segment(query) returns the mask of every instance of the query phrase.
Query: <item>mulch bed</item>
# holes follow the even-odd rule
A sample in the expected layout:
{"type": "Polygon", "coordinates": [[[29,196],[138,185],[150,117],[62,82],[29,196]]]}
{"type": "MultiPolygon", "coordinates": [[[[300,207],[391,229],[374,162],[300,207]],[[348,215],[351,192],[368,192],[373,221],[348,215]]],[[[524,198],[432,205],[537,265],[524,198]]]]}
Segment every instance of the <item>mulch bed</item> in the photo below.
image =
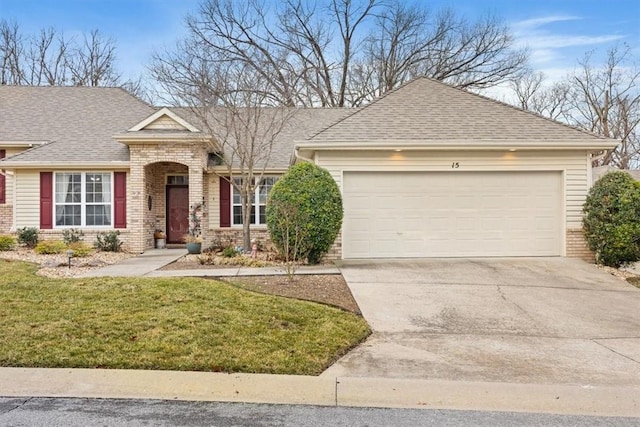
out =
{"type": "MultiPolygon", "coordinates": [[[[247,290],[263,293],[322,303],[340,308],[354,313],[361,314],[360,310],[349,288],[341,275],[335,274],[333,275],[295,275],[291,280],[286,276],[249,276],[216,278],[247,290]]],[[[161,268],[161,270],[217,269],[224,268],[240,268],[240,265],[200,264],[196,255],[188,255],[175,262],[161,268]]],[[[215,277],[215,272],[211,271],[211,276],[215,277]]],[[[273,265],[277,263],[268,262],[273,265]]]]}
{"type": "Polygon", "coordinates": [[[257,276],[227,277],[219,279],[245,289],[257,292],[317,302],[337,307],[354,313],[361,314],[360,310],[347,285],[342,276],[337,275],[296,275],[291,280],[286,276],[257,276]]]}

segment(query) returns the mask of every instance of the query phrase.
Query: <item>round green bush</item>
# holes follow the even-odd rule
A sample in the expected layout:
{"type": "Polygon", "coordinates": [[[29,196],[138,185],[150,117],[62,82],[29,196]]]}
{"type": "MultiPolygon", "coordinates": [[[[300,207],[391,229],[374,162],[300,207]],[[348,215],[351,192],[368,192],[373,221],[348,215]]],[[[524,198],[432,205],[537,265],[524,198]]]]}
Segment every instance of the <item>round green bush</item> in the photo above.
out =
{"type": "Polygon", "coordinates": [[[273,243],[283,256],[296,260],[307,259],[309,263],[316,264],[333,244],[341,228],[343,216],[343,208],[340,190],[328,171],[310,162],[302,162],[295,165],[275,184],[270,193],[266,211],[267,226],[273,243]]]}
{"type": "Polygon", "coordinates": [[[612,172],[603,176],[590,190],[583,208],[583,226],[586,240],[591,250],[595,253],[597,262],[609,266],[616,267],[640,260],[640,183],[636,181],[628,174],[624,172],[612,172]]]}

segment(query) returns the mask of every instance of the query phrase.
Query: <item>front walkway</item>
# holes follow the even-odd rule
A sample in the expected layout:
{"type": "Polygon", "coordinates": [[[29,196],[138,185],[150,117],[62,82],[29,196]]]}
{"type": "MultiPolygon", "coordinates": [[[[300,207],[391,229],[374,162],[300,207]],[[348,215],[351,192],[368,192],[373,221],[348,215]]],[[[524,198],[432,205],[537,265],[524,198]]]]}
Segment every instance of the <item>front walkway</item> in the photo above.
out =
{"type": "Polygon", "coordinates": [[[162,267],[175,261],[188,253],[185,249],[149,249],[140,255],[126,259],[121,262],[98,269],[87,272],[77,277],[124,277],[145,276],[154,271],[162,267]]]}
{"type": "MultiPolygon", "coordinates": [[[[85,273],[79,277],[132,277],[136,276],[155,277],[222,277],[287,275],[286,271],[282,266],[255,268],[243,267],[211,268],[176,270],[158,270],[161,268],[179,259],[187,253],[185,249],[150,249],[138,256],[129,258],[121,262],[85,273]]],[[[300,266],[295,270],[295,275],[313,275],[340,274],[339,268],[332,265],[319,265],[315,266],[300,266]]]]}

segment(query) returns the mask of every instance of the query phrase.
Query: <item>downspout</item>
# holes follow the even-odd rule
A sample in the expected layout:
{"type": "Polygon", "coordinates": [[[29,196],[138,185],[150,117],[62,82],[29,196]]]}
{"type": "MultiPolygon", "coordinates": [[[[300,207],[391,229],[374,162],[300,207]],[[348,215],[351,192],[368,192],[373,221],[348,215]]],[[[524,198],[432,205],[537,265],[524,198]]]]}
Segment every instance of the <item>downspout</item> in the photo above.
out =
{"type": "MultiPolygon", "coordinates": [[[[315,163],[313,158],[306,157],[301,155],[299,151],[299,146],[295,146],[294,151],[294,155],[295,159],[297,159],[310,162],[313,163],[315,163]]],[[[292,162],[292,164],[294,163],[296,162],[292,162]]]]}
{"type": "Polygon", "coordinates": [[[591,157],[590,159],[592,163],[597,161],[603,158],[608,154],[607,151],[609,150],[603,150],[605,151],[601,154],[596,156],[593,156],[593,152],[591,152],[591,157]]]}

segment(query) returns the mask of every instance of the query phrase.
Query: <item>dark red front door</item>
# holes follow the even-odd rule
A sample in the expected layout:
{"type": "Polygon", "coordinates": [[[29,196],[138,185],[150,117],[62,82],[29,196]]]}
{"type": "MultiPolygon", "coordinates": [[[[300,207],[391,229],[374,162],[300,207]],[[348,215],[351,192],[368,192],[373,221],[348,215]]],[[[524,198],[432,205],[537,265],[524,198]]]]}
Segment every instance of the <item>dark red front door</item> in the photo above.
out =
{"type": "Polygon", "coordinates": [[[167,204],[167,243],[182,243],[185,235],[188,234],[189,218],[189,193],[188,186],[167,186],[166,196],[167,204]]]}

